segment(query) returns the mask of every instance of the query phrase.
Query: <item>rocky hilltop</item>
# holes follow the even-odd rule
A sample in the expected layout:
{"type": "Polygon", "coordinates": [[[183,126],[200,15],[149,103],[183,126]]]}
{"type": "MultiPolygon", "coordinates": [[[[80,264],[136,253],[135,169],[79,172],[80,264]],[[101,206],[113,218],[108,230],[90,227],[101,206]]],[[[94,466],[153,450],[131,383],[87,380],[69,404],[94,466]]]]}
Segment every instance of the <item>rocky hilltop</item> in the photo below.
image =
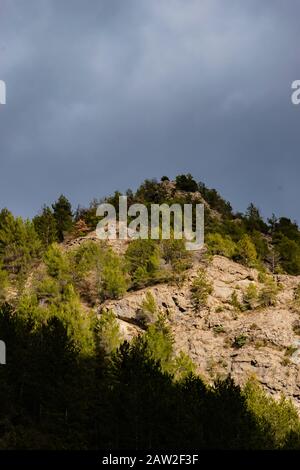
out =
{"type": "MultiPolygon", "coordinates": [[[[3,410],[0,437],[0,448],[9,449],[129,448],[292,449],[300,449],[300,382],[299,371],[300,353],[300,231],[297,223],[285,217],[263,219],[258,209],[251,202],[245,213],[235,212],[229,203],[214,189],[194,180],[191,175],[178,175],[173,182],[164,176],[160,180],[145,180],[136,191],[126,190],[128,205],[143,204],[147,209],[152,204],[180,205],[204,203],[205,245],[200,251],[187,251],[185,241],[173,238],[174,219],[170,217],[170,235],[169,239],[99,240],[95,232],[99,219],[97,214],[98,200],[93,200],[89,207],[78,207],[75,213],[66,197],[62,195],[51,207],[45,206],[33,220],[23,220],[4,208],[0,213],[0,332],[7,351],[7,363],[1,370],[0,396],[3,410]],[[279,400],[281,395],[291,400],[279,400]]],[[[120,192],[104,199],[119,213],[120,192]]],[[[116,219],[116,232],[120,229],[116,219]]]]}
{"type": "Polygon", "coordinates": [[[215,256],[208,262],[198,255],[183,284],[179,286],[163,284],[153,286],[129,293],[119,300],[109,301],[99,307],[99,312],[104,307],[112,309],[115,313],[124,337],[129,339],[143,331],[138,322],[139,310],[147,292],[150,291],[154,297],[160,310],[166,314],[174,335],[176,351],[185,351],[196,364],[198,372],[209,381],[230,374],[240,384],[244,383],[253,374],[269,393],[279,398],[282,393],[291,399],[300,411],[300,375],[299,366],[300,358],[299,313],[293,303],[295,290],[300,280],[300,276],[276,275],[276,279],[280,288],[276,301],[276,305],[244,311],[240,311],[233,303],[233,295],[241,302],[248,285],[253,284],[260,288],[259,274],[257,270],[248,268],[221,256],[215,256]],[[199,269],[204,267],[214,289],[208,299],[206,307],[195,313],[191,300],[191,285],[199,269]]]}

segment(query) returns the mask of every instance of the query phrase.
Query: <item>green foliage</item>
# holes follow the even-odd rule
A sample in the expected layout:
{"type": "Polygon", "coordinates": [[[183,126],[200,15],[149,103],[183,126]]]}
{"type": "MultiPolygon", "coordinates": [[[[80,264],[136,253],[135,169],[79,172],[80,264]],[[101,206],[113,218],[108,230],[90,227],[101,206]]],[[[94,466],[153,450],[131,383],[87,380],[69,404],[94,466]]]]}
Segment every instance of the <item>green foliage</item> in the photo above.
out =
{"type": "Polygon", "coordinates": [[[51,304],[49,307],[50,316],[59,318],[62,323],[65,327],[69,337],[70,337],[82,355],[88,355],[92,353],[94,349],[94,341],[92,327],[92,318],[90,312],[84,311],[81,305],[80,300],[72,285],[68,284],[62,292],[61,300],[59,302],[51,304]]]}
{"type": "Polygon", "coordinates": [[[188,175],[181,174],[183,175],[178,175],[176,178],[176,189],[179,190],[189,192],[194,192],[198,191],[198,186],[196,182],[193,178],[191,174],[186,174],[188,175]]]}
{"type": "Polygon", "coordinates": [[[232,345],[233,347],[238,349],[243,347],[247,342],[248,338],[246,335],[242,334],[239,335],[235,337],[232,345]]]}
{"type": "Polygon", "coordinates": [[[125,275],[124,267],[119,257],[111,250],[107,250],[104,257],[103,262],[101,273],[101,290],[100,297],[103,299],[117,299],[123,296],[127,289],[128,285],[125,275]]]}
{"type": "Polygon", "coordinates": [[[250,310],[254,309],[257,305],[258,301],[258,290],[255,283],[249,283],[243,295],[243,299],[244,307],[246,310],[250,310]]]}
{"type": "Polygon", "coordinates": [[[276,250],[277,250],[281,265],[285,271],[289,274],[296,275],[300,275],[300,246],[299,242],[289,239],[285,236],[282,236],[280,240],[276,245],[276,250]]]}
{"type": "Polygon", "coordinates": [[[52,205],[54,217],[56,221],[57,232],[59,241],[63,241],[66,233],[71,232],[73,225],[73,216],[71,204],[65,196],[61,195],[56,202],[52,205]]]}
{"type": "Polygon", "coordinates": [[[224,326],[222,325],[217,325],[213,327],[213,330],[215,334],[220,334],[225,332],[224,326]]]}
{"type": "MultiPolygon", "coordinates": [[[[52,209],[46,207],[32,222],[16,218],[7,210],[0,211],[0,322],[1,340],[5,341],[9,353],[7,366],[0,368],[0,400],[1,408],[0,431],[0,449],[97,449],[101,448],[136,449],[170,448],[201,449],[300,449],[300,422],[294,407],[285,398],[278,401],[265,394],[259,385],[250,381],[243,390],[229,378],[208,386],[195,373],[195,365],[185,353],[174,354],[174,339],[166,318],[161,315],[153,297],[148,292],[141,306],[142,318],[147,332],[129,343],[123,343],[118,321],[111,310],[105,311],[97,318],[87,305],[123,295],[128,286],[127,270],[131,277],[131,287],[140,287],[171,278],[170,274],[182,274],[191,262],[182,240],[158,241],[136,240],[130,244],[124,260],[103,243],[84,242],[79,248],[69,250],[55,243],[57,234],[60,241],[73,227],[71,204],[62,196],[52,209]],[[17,285],[18,280],[19,293],[13,308],[6,304],[8,287],[14,292],[17,285]],[[41,257],[46,248],[43,264],[41,257]],[[161,267],[161,257],[166,265],[161,267]]],[[[235,292],[231,300],[237,309],[252,309],[259,305],[275,305],[279,287],[272,277],[266,274],[263,262],[275,273],[285,271],[292,274],[300,274],[300,233],[297,224],[285,218],[269,220],[267,227],[254,205],[249,207],[246,214],[233,214],[231,207],[216,191],[194,181],[190,175],[179,175],[175,186],[185,193],[177,194],[173,184],[148,180],[135,193],[127,191],[130,202],[185,204],[195,200],[192,192],[199,191],[210,207],[206,212],[207,243],[210,253],[231,257],[249,266],[261,268],[259,293],[254,283],[250,283],[243,294],[242,307],[235,292]]],[[[201,269],[191,288],[192,305],[196,311],[205,306],[213,287],[201,269]]],[[[78,209],[76,216],[78,230],[96,226],[96,201],[87,209],[78,209]]],[[[291,345],[286,350],[281,364],[289,366],[296,347],[291,345]]],[[[241,348],[249,341],[246,335],[240,333],[234,340],[232,347],[241,348]]],[[[296,287],[293,306],[300,305],[300,288],[296,287]]],[[[212,328],[216,335],[225,331],[221,324],[212,328]]],[[[294,334],[299,334],[299,322],[292,324],[294,334]]],[[[110,199],[117,205],[119,192],[110,199]]]]}
{"type": "Polygon", "coordinates": [[[225,219],[232,218],[232,208],[229,202],[222,198],[216,189],[211,189],[207,187],[204,183],[199,183],[198,187],[200,192],[202,196],[209,205],[211,209],[218,211],[225,219]]]}
{"type": "Polygon", "coordinates": [[[213,290],[212,284],[207,278],[205,271],[201,268],[198,272],[197,276],[194,280],[191,287],[191,297],[193,308],[196,312],[201,308],[205,307],[207,302],[208,296],[212,294],[213,290]]]}
{"type": "Polygon", "coordinates": [[[264,286],[261,290],[259,294],[259,305],[262,307],[275,306],[276,304],[276,299],[278,292],[279,294],[280,289],[273,277],[269,276],[268,276],[265,281],[264,286]]]}
{"type": "Polygon", "coordinates": [[[109,356],[117,350],[121,344],[122,338],[118,322],[115,315],[113,311],[104,309],[101,313],[100,318],[96,322],[95,328],[96,336],[97,346],[101,353],[105,356],[109,356]]]}
{"type": "Polygon", "coordinates": [[[262,284],[264,284],[268,278],[268,276],[265,270],[260,270],[258,273],[258,282],[262,284]]]}
{"type": "Polygon", "coordinates": [[[40,257],[41,249],[41,244],[32,222],[28,220],[23,221],[20,217],[14,218],[12,214],[4,208],[0,213],[0,260],[5,270],[12,274],[17,274],[24,275],[36,260],[40,257]]]}
{"type": "Polygon", "coordinates": [[[35,217],[34,216],[33,223],[36,231],[39,237],[42,242],[44,247],[48,248],[47,247],[58,240],[56,221],[52,210],[48,206],[44,206],[41,213],[35,217]]]}
{"type": "Polygon", "coordinates": [[[46,265],[47,269],[49,275],[56,279],[65,280],[69,278],[70,267],[67,256],[63,252],[61,248],[56,242],[49,246],[49,247],[44,255],[44,261],[46,265]]]}
{"type": "Polygon", "coordinates": [[[275,449],[289,448],[291,443],[290,438],[292,433],[299,436],[300,430],[300,423],[297,412],[291,402],[283,397],[278,401],[276,401],[269,395],[267,395],[259,385],[255,379],[250,379],[246,385],[243,393],[246,399],[247,406],[251,412],[253,412],[260,427],[265,436],[269,436],[270,441],[268,445],[269,449],[272,445],[275,449]]]}
{"type": "Polygon", "coordinates": [[[263,234],[256,230],[254,230],[251,235],[251,239],[254,244],[256,251],[258,259],[263,260],[267,260],[270,256],[270,251],[268,245],[268,243],[266,238],[263,234]]]}
{"type": "Polygon", "coordinates": [[[95,243],[88,241],[79,246],[78,248],[71,252],[70,256],[72,261],[73,267],[74,272],[76,279],[81,280],[85,278],[92,270],[97,270],[97,274],[99,274],[101,270],[101,266],[103,262],[105,247],[101,244],[95,243]]]}
{"type": "Polygon", "coordinates": [[[168,371],[169,373],[172,369],[173,347],[174,339],[169,327],[164,316],[160,314],[155,322],[149,325],[148,329],[144,337],[145,343],[150,357],[154,360],[160,362],[163,371],[168,371]]]}
{"type": "Polygon", "coordinates": [[[55,279],[50,276],[45,276],[38,280],[34,284],[34,290],[37,296],[38,300],[42,302],[47,303],[59,300],[61,293],[61,288],[60,284],[57,279],[55,279]]]}
{"type": "Polygon", "coordinates": [[[84,208],[79,206],[76,211],[75,214],[74,218],[75,222],[82,220],[90,230],[95,230],[100,219],[96,214],[97,210],[97,208],[100,203],[101,202],[96,199],[94,199],[90,204],[88,208],[84,208]]]}
{"type": "Polygon", "coordinates": [[[72,340],[78,350],[83,354],[87,354],[92,351],[94,346],[92,328],[91,316],[86,314],[83,310],[79,298],[71,284],[66,285],[60,290],[54,283],[50,284],[48,280],[47,288],[49,292],[44,293],[47,299],[47,303],[43,302],[42,294],[44,285],[42,284],[36,288],[37,293],[25,294],[20,298],[17,308],[17,316],[29,325],[35,331],[39,330],[43,324],[45,324],[52,318],[58,318],[65,328],[69,338],[72,340]]]}
{"type": "Polygon", "coordinates": [[[237,259],[244,264],[249,267],[255,267],[255,266],[257,262],[257,254],[255,246],[252,241],[250,236],[246,234],[245,234],[237,244],[237,259]]]}
{"type": "MultiPolygon", "coordinates": [[[[0,393],[2,424],[0,439],[0,449],[93,449],[98,448],[138,449],[169,448],[200,449],[276,449],[299,448],[299,418],[293,405],[283,398],[277,402],[263,391],[257,383],[249,382],[243,390],[229,377],[210,386],[194,373],[194,367],[186,354],[180,353],[175,359],[172,353],[172,341],[165,325],[159,326],[152,336],[135,338],[131,344],[124,342],[118,347],[120,339],[113,312],[103,313],[95,323],[96,339],[106,351],[103,361],[97,347],[83,354],[79,344],[72,339],[70,330],[59,317],[50,315],[36,324],[5,304],[0,309],[0,331],[10,353],[7,365],[0,369],[1,386],[0,393]],[[162,368],[161,357],[165,361],[162,368]]],[[[32,300],[26,306],[35,308],[38,302],[32,300]]],[[[70,300],[74,295],[70,290],[66,295],[70,300]]]]}
{"type": "Polygon", "coordinates": [[[246,223],[247,229],[251,232],[255,231],[260,232],[266,232],[268,227],[266,223],[264,222],[262,217],[261,217],[259,209],[255,207],[253,203],[251,203],[248,207],[246,211],[246,223]]]}
{"type": "Polygon", "coordinates": [[[278,219],[274,216],[269,220],[269,224],[272,237],[272,241],[273,245],[272,249],[275,257],[276,267],[280,264],[284,271],[289,274],[296,275],[300,274],[300,232],[297,224],[289,219],[284,217],[278,219]]]}
{"type": "Polygon", "coordinates": [[[229,236],[223,236],[219,233],[209,233],[206,238],[206,241],[208,248],[209,253],[213,255],[221,255],[229,258],[233,257],[236,251],[236,245],[229,236]]]}
{"type": "Polygon", "coordinates": [[[89,297],[103,301],[107,299],[118,299],[126,292],[128,285],[128,281],[125,269],[125,265],[122,258],[113,252],[111,248],[102,243],[98,244],[91,242],[85,242],[76,249],[72,251],[70,255],[74,282],[80,291],[84,294],[87,299],[89,297]]]}
{"type": "Polygon", "coordinates": [[[118,299],[122,297],[125,293],[127,289],[128,283],[123,270],[122,266],[118,257],[112,254],[111,253],[110,259],[107,259],[107,263],[103,266],[101,284],[101,291],[100,298],[104,300],[107,299],[118,299]]]}
{"type": "Polygon", "coordinates": [[[278,220],[275,218],[269,221],[272,232],[273,240],[275,243],[283,237],[288,238],[286,239],[292,240],[298,243],[300,242],[300,234],[298,226],[296,223],[285,217],[282,217],[278,220]]]}
{"type": "Polygon", "coordinates": [[[45,308],[45,310],[40,307],[38,299],[36,294],[32,293],[26,293],[20,297],[17,308],[17,314],[19,318],[23,320],[23,322],[29,324],[33,331],[37,329],[41,325],[42,321],[46,321],[49,317],[49,313],[45,308]]]}
{"type": "Polygon", "coordinates": [[[173,271],[176,275],[182,273],[186,270],[191,267],[191,256],[190,252],[186,248],[184,239],[176,239],[172,238],[169,240],[163,240],[161,244],[161,249],[162,257],[166,263],[170,263],[173,271]]]}
{"type": "Polygon", "coordinates": [[[238,293],[234,290],[231,295],[230,302],[230,303],[234,308],[234,309],[238,311],[242,310],[242,306],[238,298],[237,294],[238,293]]]}
{"type": "Polygon", "coordinates": [[[132,281],[134,287],[142,287],[155,281],[158,277],[159,273],[160,261],[158,244],[152,240],[137,239],[131,242],[126,250],[125,257],[130,275],[131,275],[132,281]]]}
{"type": "Polygon", "coordinates": [[[146,179],[142,185],[138,189],[135,196],[135,202],[145,203],[162,204],[167,198],[168,194],[166,190],[165,186],[160,183],[155,179],[150,180],[146,179]]]}
{"type": "Polygon", "coordinates": [[[138,321],[140,322],[143,327],[147,327],[150,324],[157,320],[158,315],[159,311],[155,300],[154,297],[150,291],[147,291],[144,300],[143,300],[137,316],[138,321]]]}
{"type": "Polygon", "coordinates": [[[188,355],[182,351],[180,351],[180,352],[174,359],[171,368],[171,372],[173,376],[176,381],[182,380],[194,374],[196,370],[196,366],[195,365],[188,355]]]}

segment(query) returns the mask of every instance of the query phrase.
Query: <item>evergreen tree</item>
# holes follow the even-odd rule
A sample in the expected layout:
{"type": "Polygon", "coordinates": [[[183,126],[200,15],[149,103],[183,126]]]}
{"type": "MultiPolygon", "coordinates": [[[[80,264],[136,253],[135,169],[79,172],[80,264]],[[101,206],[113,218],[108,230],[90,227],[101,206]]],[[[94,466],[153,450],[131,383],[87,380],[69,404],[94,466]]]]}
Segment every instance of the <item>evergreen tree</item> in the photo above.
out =
{"type": "Polygon", "coordinates": [[[125,270],[122,261],[112,250],[108,250],[104,257],[102,267],[101,265],[100,298],[103,300],[110,298],[111,299],[117,299],[123,296],[127,290],[128,284],[128,280],[125,274],[125,270]]]}
{"type": "Polygon", "coordinates": [[[144,328],[145,328],[150,324],[157,320],[158,314],[158,308],[154,297],[150,291],[147,291],[145,297],[142,302],[141,307],[138,311],[137,315],[137,319],[144,328]]]}
{"type": "Polygon", "coordinates": [[[138,189],[135,195],[136,202],[146,203],[162,204],[166,199],[168,194],[165,185],[160,183],[155,179],[150,180],[146,179],[138,189]]]}
{"type": "Polygon", "coordinates": [[[258,291],[256,286],[252,281],[247,287],[243,295],[244,308],[248,310],[254,309],[257,305],[258,297],[258,291]]]}
{"type": "Polygon", "coordinates": [[[280,260],[280,264],[285,271],[289,274],[296,275],[300,275],[300,245],[294,240],[290,239],[283,235],[280,240],[276,245],[276,249],[278,256],[280,260]]]}
{"type": "Polygon", "coordinates": [[[174,358],[171,370],[175,380],[182,380],[187,377],[195,373],[196,369],[196,366],[187,354],[182,351],[180,351],[180,353],[174,358]]]}
{"type": "Polygon", "coordinates": [[[154,323],[150,324],[144,338],[147,350],[151,358],[160,363],[163,371],[171,372],[172,368],[173,350],[173,346],[174,340],[173,336],[164,316],[160,314],[157,319],[154,323]]]}
{"type": "Polygon", "coordinates": [[[144,286],[156,279],[159,273],[159,269],[160,261],[158,244],[152,240],[137,239],[130,243],[125,254],[125,257],[130,275],[132,276],[133,284],[140,287],[144,286]]]}
{"type": "Polygon", "coordinates": [[[105,356],[108,356],[114,352],[118,349],[122,342],[122,338],[118,322],[114,313],[112,310],[106,310],[104,309],[101,313],[100,317],[97,321],[95,326],[97,346],[99,351],[105,356]]]}
{"type": "Polygon", "coordinates": [[[245,234],[238,243],[237,246],[237,259],[239,260],[247,266],[250,267],[254,267],[257,261],[257,254],[255,246],[251,239],[250,235],[245,234]]]}
{"type": "Polygon", "coordinates": [[[57,201],[52,205],[54,217],[55,217],[58,235],[59,241],[63,241],[66,233],[71,231],[73,226],[73,217],[71,204],[65,196],[61,195],[57,201]]]}
{"type": "Polygon", "coordinates": [[[161,243],[161,251],[162,257],[166,263],[170,263],[172,268],[173,272],[178,274],[182,273],[191,266],[191,256],[190,252],[186,248],[184,239],[175,239],[172,237],[168,240],[163,240],[161,243]]]}
{"type": "Polygon", "coordinates": [[[300,422],[297,412],[290,401],[282,397],[279,401],[275,401],[272,397],[266,394],[255,379],[252,377],[246,384],[243,394],[245,396],[248,409],[254,413],[262,430],[262,432],[270,442],[265,442],[264,445],[272,446],[277,449],[281,449],[289,446],[290,433],[292,432],[298,435],[299,440],[300,428],[300,422]]]}
{"type": "Polygon", "coordinates": [[[229,236],[223,236],[219,233],[209,233],[206,238],[206,242],[208,247],[208,252],[214,255],[220,255],[225,256],[229,258],[233,257],[236,251],[236,245],[229,236]]]}
{"type": "Polygon", "coordinates": [[[33,219],[33,223],[36,231],[43,244],[47,248],[51,244],[58,240],[58,237],[56,224],[56,220],[52,211],[48,206],[44,206],[40,215],[38,215],[33,219]]]}
{"type": "Polygon", "coordinates": [[[60,280],[67,280],[70,276],[70,268],[69,261],[66,254],[62,250],[60,246],[56,243],[52,243],[54,244],[50,245],[44,256],[44,261],[46,265],[47,269],[49,275],[54,278],[60,280]]]}
{"type": "Polygon", "coordinates": [[[255,230],[266,233],[268,229],[268,228],[267,224],[263,221],[263,218],[261,217],[259,209],[252,203],[251,202],[247,209],[246,214],[246,219],[247,227],[249,231],[253,231],[255,230]]]}
{"type": "Polygon", "coordinates": [[[21,217],[14,218],[10,212],[5,209],[0,212],[0,259],[3,263],[3,267],[10,273],[23,275],[36,260],[40,257],[41,251],[41,244],[32,222],[28,220],[24,221],[21,217]]]}
{"type": "Polygon", "coordinates": [[[196,182],[193,178],[191,174],[186,174],[188,175],[181,174],[183,175],[178,175],[176,178],[176,189],[189,192],[195,192],[198,190],[198,186],[196,182]]]}
{"type": "Polygon", "coordinates": [[[213,287],[211,282],[207,278],[205,271],[202,269],[200,269],[197,274],[197,277],[193,281],[191,288],[191,299],[193,308],[195,311],[199,311],[199,309],[205,307],[207,302],[208,297],[213,291],[213,287]]]}

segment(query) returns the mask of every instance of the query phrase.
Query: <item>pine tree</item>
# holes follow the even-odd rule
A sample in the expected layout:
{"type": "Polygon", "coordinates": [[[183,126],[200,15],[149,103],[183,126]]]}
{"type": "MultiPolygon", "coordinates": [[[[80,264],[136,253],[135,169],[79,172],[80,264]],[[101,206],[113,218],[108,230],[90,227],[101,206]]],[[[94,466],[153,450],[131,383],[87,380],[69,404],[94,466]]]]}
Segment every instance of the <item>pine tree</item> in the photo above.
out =
{"type": "Polygon", "coordinates": [[[187,377],[192,374],[194,374],[196,370],[196,366],[188,355],[182,351],[180,351],[180,352],[174,359],[172,367],[172,373],[174,377],[175,380],[181,380],[187,377]]]}
{"type": "Polygon", "coordinates": [[[21,217],[14,218],[13,215],[7,210],[5,209],[0,212],[0,259],[2,262],[5,269],[14,274],[25,273],[31,264],[39,258],[41,253],[41,243],[32,222],[28,220],[24,221],[21,217]]]}
{"type": "Polygon", "coordinates": [[[127,263],[129,272],[132,277],[133,283],[136,286],[144,286],[156,277],[159,273],[160,258],[159,255],[158,245],[152,240],[137,239],[130,243],[125,254],[125,258],[127,263]]]}
{"type": "Polygon", "coordinates": [[[117,350],[121,343],[122,339],[118,322],[114,313],[112,310],[103,310],[99,319],[96,324],[95,330],[96,330],[97,345],[100,352],[105,356],[110,354],[117,350]]]}
{"type": "Polygon", "coordinates": [[[250,267],[254,267],[257,261],[257,254],[255,246],[251,239],[250,235],[245,234],[240,240],[237,245],[237,247],[238,259],[247,266],[250,267]]]}
{"type": "Polygon", "coordinates": [[[73,216],[71,204],[65,196],[61,195],[57,201],[52,205],[53,211],[57,226],[58,236],[59,241],[63,241],[65,236],[65,232],[70,232],[73,226],[73,216]]]}
{"type": "Polygon", "coordinates": [[[42,210],[41,214],[34,217],[33,221],[35,229],[44,246],[47,247],[54,242],[58,240],[57,228],[56,224],[56,220],[52,211],[48,206],[44,206],[42,210]]]}
{"type": "Polygon", "coordinates": [[[128,285],[127,280],[122,263],[120,259],[112,250],[108,250],[104,255],[104,256],[100,270],[101,285],[100,290],[100,296],[102,300],[110,298],[115,300],[123,296],[127,289],[128,285]]]}
{"type": "Polygon", "coordinates": [[[70,270],[69,261],[67,257],[63,252],[58,244],[54,243],[49,247],[44,256],[44,261],[46,265],[49,276],[62,281],[68,279],[70,270]]]}
{"type": "Polygon", "coordinates": [[[145,339],[147,347],[148,352],[151,358],[155,360],[160,362],[162,369],[167,372],[172,370],[173,362],[172,363],[173,355],[173,349],[174,339],[171,331],[166,321],[166,318],[160,313],[156,322],[150,325],[145,335],[145,339]]]}
{"type": "Polygon", "coordinates": [[[189,192],[195,192],[198,190],[198,186],[196,182],[193,178],[191,174],[181,174],[183,175],[178,175],[176,178],[176,189],[189,192]]]}
{"type": "Polygon", "coordinates": [[[251,202],[247,209],[246,214],[246,218],[247,226],[250,231],[256,230],[264,232],[266,232],[268,227],[267,226],[261,217],[259,209],[252,203],[251,202]]]}
{"type": "Polygon", "coordinates": [[[157,320],[158,314],[159,313],[157,304],[153,295],[150,291],[147,291],[145,297],[142,302],[141,307],[138,311],[137,315],[137,319],[145,329],[147,326],[157,320]]]}
{"type": "Polygon", "coordinates": [[[197,276],[194,280],[191,287],[191,299],[193,308],[196,312],[201,308],[205,307],[207,302],[208,296],[212,293],[213,289],[212,283],[208,280],[205,272],[202,268],[198,272],[197,276]]]}

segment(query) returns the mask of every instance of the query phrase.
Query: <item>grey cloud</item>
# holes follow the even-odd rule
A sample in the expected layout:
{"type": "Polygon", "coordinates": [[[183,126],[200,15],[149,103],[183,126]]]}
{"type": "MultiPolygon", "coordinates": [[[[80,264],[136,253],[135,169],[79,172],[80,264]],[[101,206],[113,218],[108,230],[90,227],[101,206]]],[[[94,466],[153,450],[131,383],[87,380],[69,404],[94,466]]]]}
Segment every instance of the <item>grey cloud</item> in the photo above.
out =
{"type": "Polygon", "coordinates": [[[120,189],[134,186],[146,177],[176,174],[189,171],[209,185],[217,188],[241,211],[253,199],[266,216],[274,212],[300,219],[298,177],[300,166],[298,162],[300,110],[290,104],[290,83],[300,77],[300,68],[297,46],[300,3],[292,0],[286,2],[261,0],[249,2],[213,0],[88,0],[2,0],[0,23],[0,78],[7,80],[8,104],[0,109],[0,206],[8,206],[17,214],[32,216],[44,202],[50,202],[62,192],[66,193],[75,205],[120,189]]]}

